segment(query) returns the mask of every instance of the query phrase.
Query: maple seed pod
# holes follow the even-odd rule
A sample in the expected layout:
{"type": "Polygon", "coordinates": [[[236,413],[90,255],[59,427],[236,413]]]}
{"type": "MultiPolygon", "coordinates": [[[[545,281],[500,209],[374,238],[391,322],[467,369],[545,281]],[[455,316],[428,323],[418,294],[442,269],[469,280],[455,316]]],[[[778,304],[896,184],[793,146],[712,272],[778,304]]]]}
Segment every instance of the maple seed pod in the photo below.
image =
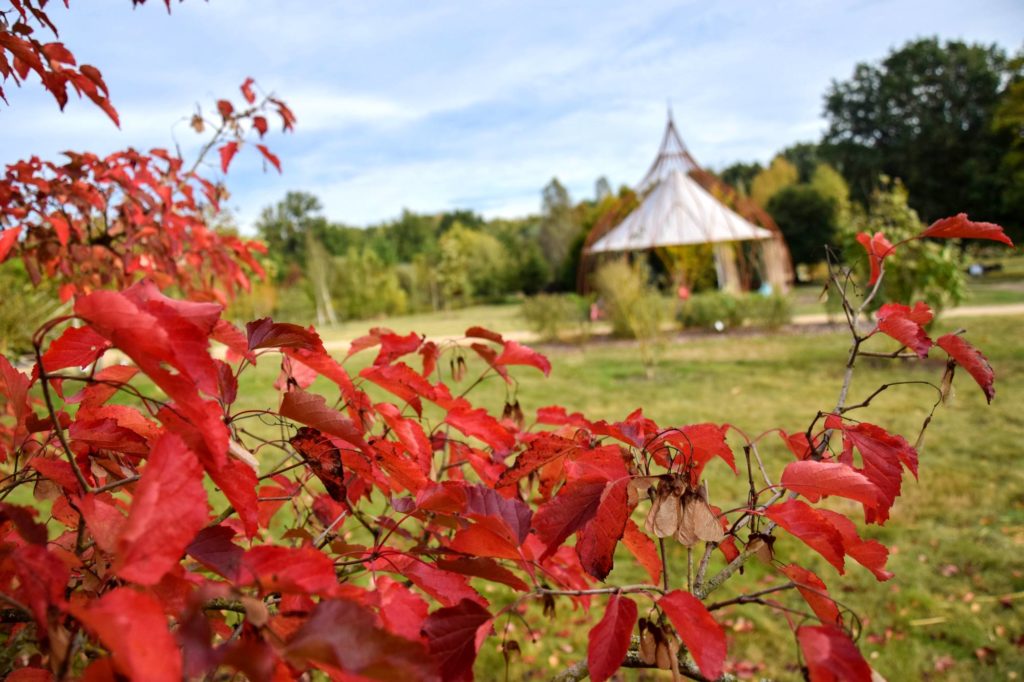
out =
{"type": "Polygon", "coordinates": [[[660,486],[645,523],[646,530],[657,537],[662,538],[674,535],[678,529],[680,517],[680,501],[670,488],[660,486]]]}
{"type": "Polygon", "coordinates": [[[775,538],[772,536],[759,533],[752,533],[747,548],[753,555],[766,564],[771,564],[774,558],[773,546],[775,538]]]}
{"type": "Polygon", "coordinates": [[[685,546],[690,547],[701,541],[718,543],[725,539],[725,535],[717,517],[701,494],[694,492],[688,492],[683,495],[681,502],[681,514],[676,539],[685,546]]]}
{"type": "Polygon", "coordinates": [[[641,661],[647,665],[654,665],[656,660],[657,641],[652,630],[655,626],[647,621],[646,618],[640,618],[638,624],[640,634],[638,652],[641,661]]]}

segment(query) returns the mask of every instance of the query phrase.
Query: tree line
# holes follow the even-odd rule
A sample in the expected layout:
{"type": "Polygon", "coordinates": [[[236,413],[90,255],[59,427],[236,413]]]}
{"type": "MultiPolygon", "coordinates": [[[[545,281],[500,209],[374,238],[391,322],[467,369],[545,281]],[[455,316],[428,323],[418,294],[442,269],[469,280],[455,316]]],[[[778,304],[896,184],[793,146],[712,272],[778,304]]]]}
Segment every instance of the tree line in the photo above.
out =
{"type": "Polygon", "coordinates": [[[267,247],[271,282],[240,302],[242,313],[273,311],[269,308],[285,306],[298,317],[315,317],[321,324],[384,315],[446,309],[478,303],[499,302],[516,295],[575,289],[576,266],[585,236],[600,217],[634,197],[627,187],[614,194],[603,177],[596,182],[595,198],[574,202],[563,184],[555,178],[543,189],[540,213],[518,219],[487,219],[470,209],[423,215],[405,209],[397,218],[364,229],[333,222],[324,216],[319,198],[305,192],[291,192],[275,205],[265,208],[255,226],[267,247]]]}

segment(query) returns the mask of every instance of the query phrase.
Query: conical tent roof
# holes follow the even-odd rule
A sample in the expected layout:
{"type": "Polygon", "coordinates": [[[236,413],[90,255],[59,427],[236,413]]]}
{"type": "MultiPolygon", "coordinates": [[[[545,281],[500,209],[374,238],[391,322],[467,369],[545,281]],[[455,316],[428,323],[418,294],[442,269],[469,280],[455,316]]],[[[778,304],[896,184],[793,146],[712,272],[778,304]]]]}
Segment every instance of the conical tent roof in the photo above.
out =
{"type": "Polygon", "coordinates": [[[775,236],[771,231],[752,224],[720,202],[696,182],[681,168],[672,168],[654,187],[641,204],[616,227],[592,244],[589,251],[596,253],[603,252],[643,250],[657,247],[771,239],[775,236]]]}

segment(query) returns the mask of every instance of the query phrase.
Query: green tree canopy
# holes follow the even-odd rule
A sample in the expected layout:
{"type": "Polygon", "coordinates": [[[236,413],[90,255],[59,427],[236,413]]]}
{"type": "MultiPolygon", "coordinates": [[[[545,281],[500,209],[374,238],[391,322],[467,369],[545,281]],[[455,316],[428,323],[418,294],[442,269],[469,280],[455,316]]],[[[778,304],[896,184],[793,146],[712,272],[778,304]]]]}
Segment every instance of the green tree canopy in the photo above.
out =
{"type": "Polygon", "coordinates": [[[825,152],[852,185],[855,200],[867,201],[881,174],[900,178],[912,191],[912,205],[927,222],[965,210],[976,219],[1001,221],[1007,218],[999,210],[1004,181],[999,174],[999,165],[1008,144],[1007,134],[992,128],[993,115],[1013,72],[1004,51],[996,47],[927,38],[909,42],[876,64],[859,63],[850,79],[832,84],[825,97],[825,114],[829,124],[824,138],[825,152]]]}
{"type": "Polygon", "coordinates": [[[766,207],[785,237],[793,262],[811,264],[824,260],[826,256],[825,247],[834,243],[837,226],[838,209],[836,200],[829,196],[823,194],[810,184],[799,184],[784,188],[773,196],[766,207]]]}
{"type": "Polygon", "coordinates": [[[774,158],[769,167],[756,174],[751,184],[750,195],[761,207],[766,207],[771,199],[776,193],[789,186],[797,183],[799,179],[798,167],[780,155],[774,158]]]}

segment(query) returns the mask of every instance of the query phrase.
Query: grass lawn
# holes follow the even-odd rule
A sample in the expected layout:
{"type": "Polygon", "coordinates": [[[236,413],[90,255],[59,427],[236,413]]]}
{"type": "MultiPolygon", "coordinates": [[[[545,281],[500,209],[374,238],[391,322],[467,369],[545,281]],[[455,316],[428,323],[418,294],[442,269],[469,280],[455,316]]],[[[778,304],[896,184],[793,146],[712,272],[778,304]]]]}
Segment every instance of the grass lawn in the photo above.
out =
{"type": "MultiPolygon", "coordinates": [[[[1010,679],[1024,668],[1024,473],[1019,454],[1024,432],[1020,401],[1024,384],[1024,340],[1019,317],[990,317],[938,322],[933,337],[962,325],[969,329],[967,338],[986,352],[997,373],[997,397],[990,407],[966,372],[958,371],[955,397],[938,411],[923,443],[919,483],[908,477],[888,525],[861,530],[891,547],[889,567],[897,576],[884,584],[852,561],[844,578],[785,533],[777,544],[779,561],[802,561],[820,574],[836,597],[860,616],[864,628],[859,643],[871,663],[890,681],[920,679],[967,680],[1010,679]]],[[[634,344],[615,341],[543,348],[555,366],[548,380],[531,368],[519,368],[515,392],[528,417],[539,406],[557,403],[595,418],[620,419],[639,406],[663,427],[704,421],[731,422],[751,435],[776,427],[802,431],[816,412],[834,406],[848,342],[841,333],[806,330],[802,333],[692,337],[664,342],[653,381],[645,378],[634,344]]],[[[534,644],[522,621],[502,619],[496,627],[521,643],[523,654],[512,658],[510,679],[541,679],[586,655],[586,629],[580,622],[597,622],[605,600],[595,598],[593,614],[574,613],[565,601],[553,620],[541,615],[539,603],[525,618],[539,640],[534,644]]],[[[798,680],[795,646],[783,616],[759,606],[734,606],[716,613],[728,631],[731,660],[749,663],[759,676],[798,680]]],[[[936,393],[931,388],[911,385],[886,391],[859,417],[905,435],[912,443],[936,393]]],[[[937,359],[922,363],[862,360],[850,395],[856,403],[883,382],[902,379],[940,381],[945,362],[937,359]]],[[[712,501],[725,508],[742,504],[743,483],[718,463],[708,466],[712,501]]],[[[521,326],[499,308],[485,321],[464,310],[460,320],[424,318],[418,329],[444,335],[471,323],[487,322],[502,330],[521,326]]],[[[776,571],[754,562],[743,576],[726,584],[712,599],[725,599],[778,581],[776,571]]],[[[242,384],[243,402],[262,406],[273,400],[268,390],[277,368],[266,362],[242,384]]],[[[478,679],[500,679],[504,673],[498,637],[487,640],[478,665],[478,679]]],[[[496,381],[486,381],[475,392],[477,402],[499,412],[508,390],[496,381]]],[[[648,581],[625,552],[608,580],[614,584],[648,581]]],[[[774,476],[791,459],[773,435],[762,448],[774,476]]],[[[685,573],[685,555],[677,546],[669,562],[676,586],[685,573]]],[[[494,604],[507,603],[511,596],[496,588],[490,595],[494,604]]],[[[803,608],[798,596],[782,596],[787,605],[803,608]]],[[[642,615],[651,605],[638,597],[642,615]]],[[[648,504],[642,503],[636,518],[640,522],[648,504]]]]}

